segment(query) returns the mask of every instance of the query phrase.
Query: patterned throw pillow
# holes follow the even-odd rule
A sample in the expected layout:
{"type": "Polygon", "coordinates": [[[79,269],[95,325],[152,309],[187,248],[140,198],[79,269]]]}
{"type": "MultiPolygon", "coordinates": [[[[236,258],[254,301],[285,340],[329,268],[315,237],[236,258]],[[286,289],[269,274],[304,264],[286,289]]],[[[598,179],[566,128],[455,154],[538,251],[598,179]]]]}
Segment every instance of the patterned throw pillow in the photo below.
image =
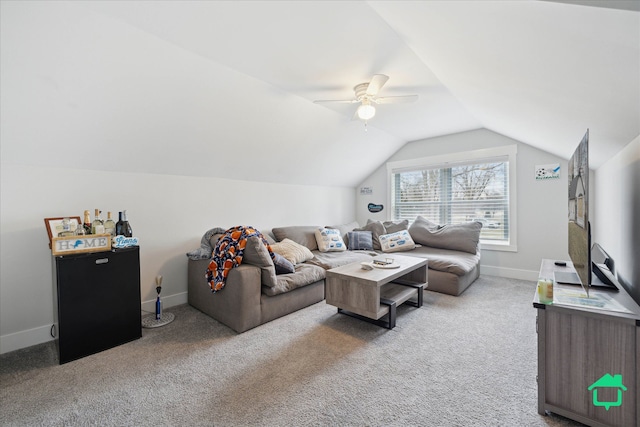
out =
{"type": "Polygon", "coordinates": [[[348,245],[348,250],[373,250],[373,236],[371,231],[353,231],[347,233],[348,245]]]}
{"type": "Polygon", "coordinates": [[[383,252],[394,252],[410,250],[415,248],[415,244],[407,230],[404,230],[389,234],[379,236],[381,247],[383,252]]]}
{"type": "Polygon", "coordinates": [[[316,239],[318,248],[320,252],[341,251],[346,251],[346,246],[338,229],[318,228],[315,232],[316,239]]]}
{"type": "Polygon", "coordinates": [[[357,228],[352,231],[368,231],[372,232],[373,248],[375,250],[381,250],[381,244],[380,246],[379,236],[382,235],[387,234],[384,225],[379,221],[370,221],[363,227],[357,228]]]}

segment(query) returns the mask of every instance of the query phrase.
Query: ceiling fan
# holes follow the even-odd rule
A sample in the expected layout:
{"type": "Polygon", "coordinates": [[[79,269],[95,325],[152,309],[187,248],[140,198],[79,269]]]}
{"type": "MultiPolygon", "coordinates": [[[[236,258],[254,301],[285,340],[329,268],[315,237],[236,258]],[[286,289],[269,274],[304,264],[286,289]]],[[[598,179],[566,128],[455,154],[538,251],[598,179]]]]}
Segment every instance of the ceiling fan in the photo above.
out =
{"type": "Polygon", "coordinates": [[[376,114],[375,104],[405,103],[414,102],[418,99],[418,95],[393,96],[385,97],[377,97],[378,93],[388,80],[388,76],[381,74],[377,74],[372,77],[371,82],[360,83],[354,87],[355,99],[347,100],[317,100],[313,103],[360,103],[354,116],[362,120],[366,121],[372,118],[376,114]]]}

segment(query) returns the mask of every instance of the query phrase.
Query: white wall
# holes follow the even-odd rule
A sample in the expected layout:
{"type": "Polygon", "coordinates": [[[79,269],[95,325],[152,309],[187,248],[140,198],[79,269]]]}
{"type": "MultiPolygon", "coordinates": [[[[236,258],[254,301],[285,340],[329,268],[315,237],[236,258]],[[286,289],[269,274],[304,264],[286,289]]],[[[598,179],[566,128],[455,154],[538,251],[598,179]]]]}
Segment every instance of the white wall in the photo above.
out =
{"type": "MultiPolygon", "coordinates": [[[[330,146],[340,147],[343,162],[359,152],[345,143],[362,127],[323,126],[324,121],[345,121],[344,117],[135,28],[114,17],[94,11],[90,2],[1,2],[0,133],[1,177],[0,284],[0,353],[49,340],[49,330],[53,319],[51,258],[43,217],[82,216],[83,210],[128,211],[135,235],[141,239],[142,302],[154,299],[154,276],[164,275],[162,295],[166,306],[186,302],[186,252],[198,247],[201,236],[210,228],[246,224],[269,228],[279,225],[320,225],[352,221],[355,217],[354,181],[347,185],[343,174],[326,171],[325,162],[305,161],[330,146]]],[[[401,142],[372,128],[368,141],[382,160],[401,142]]],[[[366,174],[366,164],[358,164],[360,176],[366,174]]]]}
{"type": "Polygon", "coordinates": [[[593,240],[601,245],[608,254],[615,260],[618,277],[629,288],[636,299],[640,303],[640,149],[640,136],[638,136],[616,155],[595,171],[595,203],[596,219],[592,224],[593,240]]]}
{"type": "MultiPolygon", "coordinates": [[[[507,252],[491,250],[482,250],[481,273],[532,280],[537,279],[541,258],[567,259],[567,161],[553,155],[512,139],[485,129],[471,131],[412,142],[407,144],[391,157],[388,161],[405,160],[508,145],[517,145],[517,252],[507,252]],[[535,165],[559,163],[561,167],[561,177],[557,180],[536,181],[534,177],[535,165]]],[[[356,217],[359,223],[366,223],[368,218],[386,220],[391,213],[388,204],[387,172],[385,164],[381,166],[356,189],[356,217]],[[384,204],[384,210],[376,214],[370,213],[367,208],[368,203],[384,204]],[[361,195],[359,189],[364,186],[373,188],[373,195],[361,195]]],[[[581,139],[578,135],[576,139],[576,147],[581,139]]]]}
{"type": "Polygon", "coordinates": [[[162,293],[165,306],[186,303],[187,252],[199,247],[202,235],[210,228],[244,225],[266,228],[282,225],[320,225],[349,222],[355,218],[354,188],[305,186],[208,178],[130,173],[121,173],[1,163],[0,234],[0,349],[2,353],[49,340],[49,332],[53,319],[52,260],[43,219],[47,217],[82,216],[83,210],[98,208],[105,212],[127,209],[134,233],[141,240],[141,294],[144,306],[150,310],[155,296],[154,277],[159,274],[164,276],[162,293]]]}

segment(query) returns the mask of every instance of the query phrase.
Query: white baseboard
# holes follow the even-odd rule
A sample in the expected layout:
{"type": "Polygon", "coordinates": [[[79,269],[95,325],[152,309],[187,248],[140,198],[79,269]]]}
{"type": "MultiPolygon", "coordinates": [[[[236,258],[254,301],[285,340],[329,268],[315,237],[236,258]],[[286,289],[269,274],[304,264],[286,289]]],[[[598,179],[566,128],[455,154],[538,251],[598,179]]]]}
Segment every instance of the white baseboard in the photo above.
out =
{"type": "Polygon", "coordinates": [[[493,266],[481,265],[480,270],[482,275],[486,275],[495,276],[523,280],[538,281],[539,271],[534,271],[521,269],[517,269],[493,266]]]}
{"type": "Polygon", "coordinates": [[[23,348],[39,344],[53,340],[51,333],[52,324],[51,324],[27,330],[0,336],[0,354],[6,353],[23,348]]]}
{"type": "MultiPolygon", "coordinates": [[[[183,292],[181,293],[165,296],[161,294],[161,299],[163,308],[166,308],[187,303],[188,292],[183,292]]],[[[142,303],[142,311],[148,312],[155,313],[155,309],[156,299],[144,301],[142,303]]]]}
{"type": "MultiPolygon", "coordinates": [[[[50,324],[27,330],[17,332],[0,336],[0,354],[6,353],[35,345],[53,340],[50,333],[51,329],[53,322],[50,324]]],[[[165,296],[161,296],[164,308],[166,308],[187,303],[187,292],[183,292],[177,294],[165,296]]],[[[155,300],[143,301],[141,309],[144,311],[155,313],[155,300]]]]}

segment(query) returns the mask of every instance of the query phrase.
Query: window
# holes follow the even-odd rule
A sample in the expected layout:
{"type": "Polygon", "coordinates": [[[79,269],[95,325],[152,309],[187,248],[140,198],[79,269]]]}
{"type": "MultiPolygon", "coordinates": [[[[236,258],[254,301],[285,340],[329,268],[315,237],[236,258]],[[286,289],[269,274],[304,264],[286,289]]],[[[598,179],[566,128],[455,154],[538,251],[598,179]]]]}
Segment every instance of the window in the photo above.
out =
{"type": "Polygon", "coordinates": [[[466,153],[400,162],[393,162],[388,164],[392,214],[394,220],[408,219],[412,221],[419,215],[439,224],[453,224],[479,220],[483,225],[480,237],[484,248],[495,249],[515,250],[514,219],[515,215],[513,211],[515,194],[515,146],[496,149],[481,150],[466,153]]]}

